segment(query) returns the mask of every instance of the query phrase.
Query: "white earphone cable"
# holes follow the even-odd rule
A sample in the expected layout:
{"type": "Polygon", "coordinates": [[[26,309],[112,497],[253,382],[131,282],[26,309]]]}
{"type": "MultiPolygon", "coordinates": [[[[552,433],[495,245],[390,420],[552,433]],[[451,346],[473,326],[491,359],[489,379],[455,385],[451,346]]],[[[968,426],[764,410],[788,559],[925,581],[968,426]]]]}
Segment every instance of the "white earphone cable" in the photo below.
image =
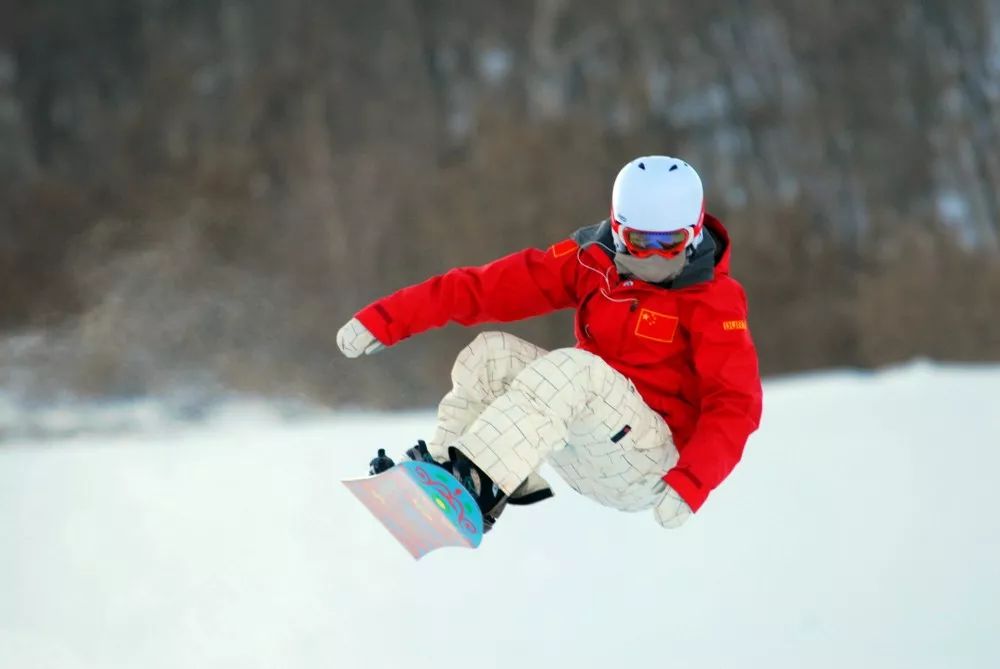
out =
{"type": "Polygon", "coordinates": [[[607,290],[601,286],[600,291],[605,298],[613,302],[624,303],[630,303],[635,300],[632,298],[616,298],[609,295],[612,287],[608,276],[614,267],[610,267],[603,273],[598,269],[590,265],[583,260],[582,254],[585,249],[592,245],[597,245],[613,253],[616,252],[597,240],[582,245],[578,248],[576,258],[580,265],[602,277],[607,290]]]}

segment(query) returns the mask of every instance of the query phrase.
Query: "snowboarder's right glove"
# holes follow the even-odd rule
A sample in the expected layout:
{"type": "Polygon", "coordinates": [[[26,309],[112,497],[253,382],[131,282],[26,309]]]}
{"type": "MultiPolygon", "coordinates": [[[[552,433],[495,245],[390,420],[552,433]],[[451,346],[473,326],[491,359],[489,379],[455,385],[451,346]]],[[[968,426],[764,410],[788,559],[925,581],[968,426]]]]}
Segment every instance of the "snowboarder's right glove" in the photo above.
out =
{"type": "Polygon", "coordinates": [[[385,347],[357,318],[353,318],[340,329],[337,335],[337,344],[344,355],[350,358],[356,358],[362,355],[369,355],[382,351],[385,347]]]}
{"type": "Polygon", "coordinates": [[[655,520],[663,527],[669,529],[675,529],[684,524],[693,513],[690,507],[673,488],[668,485],[661,478],[653,491],[658,492],[663,491],[663,496],[654,510],[655,520]]]}

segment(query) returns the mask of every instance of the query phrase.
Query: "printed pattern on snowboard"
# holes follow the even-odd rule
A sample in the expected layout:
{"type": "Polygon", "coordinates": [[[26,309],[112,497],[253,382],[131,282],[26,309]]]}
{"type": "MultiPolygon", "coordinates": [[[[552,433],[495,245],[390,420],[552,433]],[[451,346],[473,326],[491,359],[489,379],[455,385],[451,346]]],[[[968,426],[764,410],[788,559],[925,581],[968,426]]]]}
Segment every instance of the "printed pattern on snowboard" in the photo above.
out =
{"type": "Polygon", "coordinates": [[[345,485],[383,524],[415,559],[419,559],[431,551],[448,546],[476,548],[482,540],[483,522],[481,513],[474,499],[455,478],[438,466],[421,462],[404,462],[381,474],[364,479],[342,481],[345,485]]]}

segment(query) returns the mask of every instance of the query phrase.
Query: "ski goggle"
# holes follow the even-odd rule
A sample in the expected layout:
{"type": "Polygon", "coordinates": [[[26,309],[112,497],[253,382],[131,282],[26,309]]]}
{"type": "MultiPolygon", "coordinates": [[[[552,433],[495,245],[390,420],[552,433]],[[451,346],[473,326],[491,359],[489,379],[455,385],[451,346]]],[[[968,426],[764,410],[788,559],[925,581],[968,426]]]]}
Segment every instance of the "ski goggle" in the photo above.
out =
{"type": "Polygon", "coordinates": [[[694,226],[683,228],[679,230],[658,232],[638,230],[626,227],[616,220],[612,218],[612,227],[630,255],[641,258],[656,255],[672,258],[684,251],[700,232],[702,227],[701,222],[694,226]]]}

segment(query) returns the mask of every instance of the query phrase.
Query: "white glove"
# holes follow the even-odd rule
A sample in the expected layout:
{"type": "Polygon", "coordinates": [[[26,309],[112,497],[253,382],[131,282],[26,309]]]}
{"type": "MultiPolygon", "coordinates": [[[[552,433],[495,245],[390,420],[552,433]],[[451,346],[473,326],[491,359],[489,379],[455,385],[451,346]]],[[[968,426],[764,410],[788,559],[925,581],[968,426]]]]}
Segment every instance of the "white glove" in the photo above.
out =
{"type": "Polygon", "coordinates": [[[693,513],[688,504],[680,497],[678,493],[669,486],[661,479],[654,488],[655,492],[663,491],[663,496],[658,504],[654,509],[654,515],[657,522],[664,528],[675,529],[684,524],[693,513]]]}
{"type": "Polygon", "coordinates": [[[337,336],[337,345],[347,358],[356,358],[364,354],[369,355],[376,353],[386,348],[357,318],[353,318],[339,330],[337,336]]]}

